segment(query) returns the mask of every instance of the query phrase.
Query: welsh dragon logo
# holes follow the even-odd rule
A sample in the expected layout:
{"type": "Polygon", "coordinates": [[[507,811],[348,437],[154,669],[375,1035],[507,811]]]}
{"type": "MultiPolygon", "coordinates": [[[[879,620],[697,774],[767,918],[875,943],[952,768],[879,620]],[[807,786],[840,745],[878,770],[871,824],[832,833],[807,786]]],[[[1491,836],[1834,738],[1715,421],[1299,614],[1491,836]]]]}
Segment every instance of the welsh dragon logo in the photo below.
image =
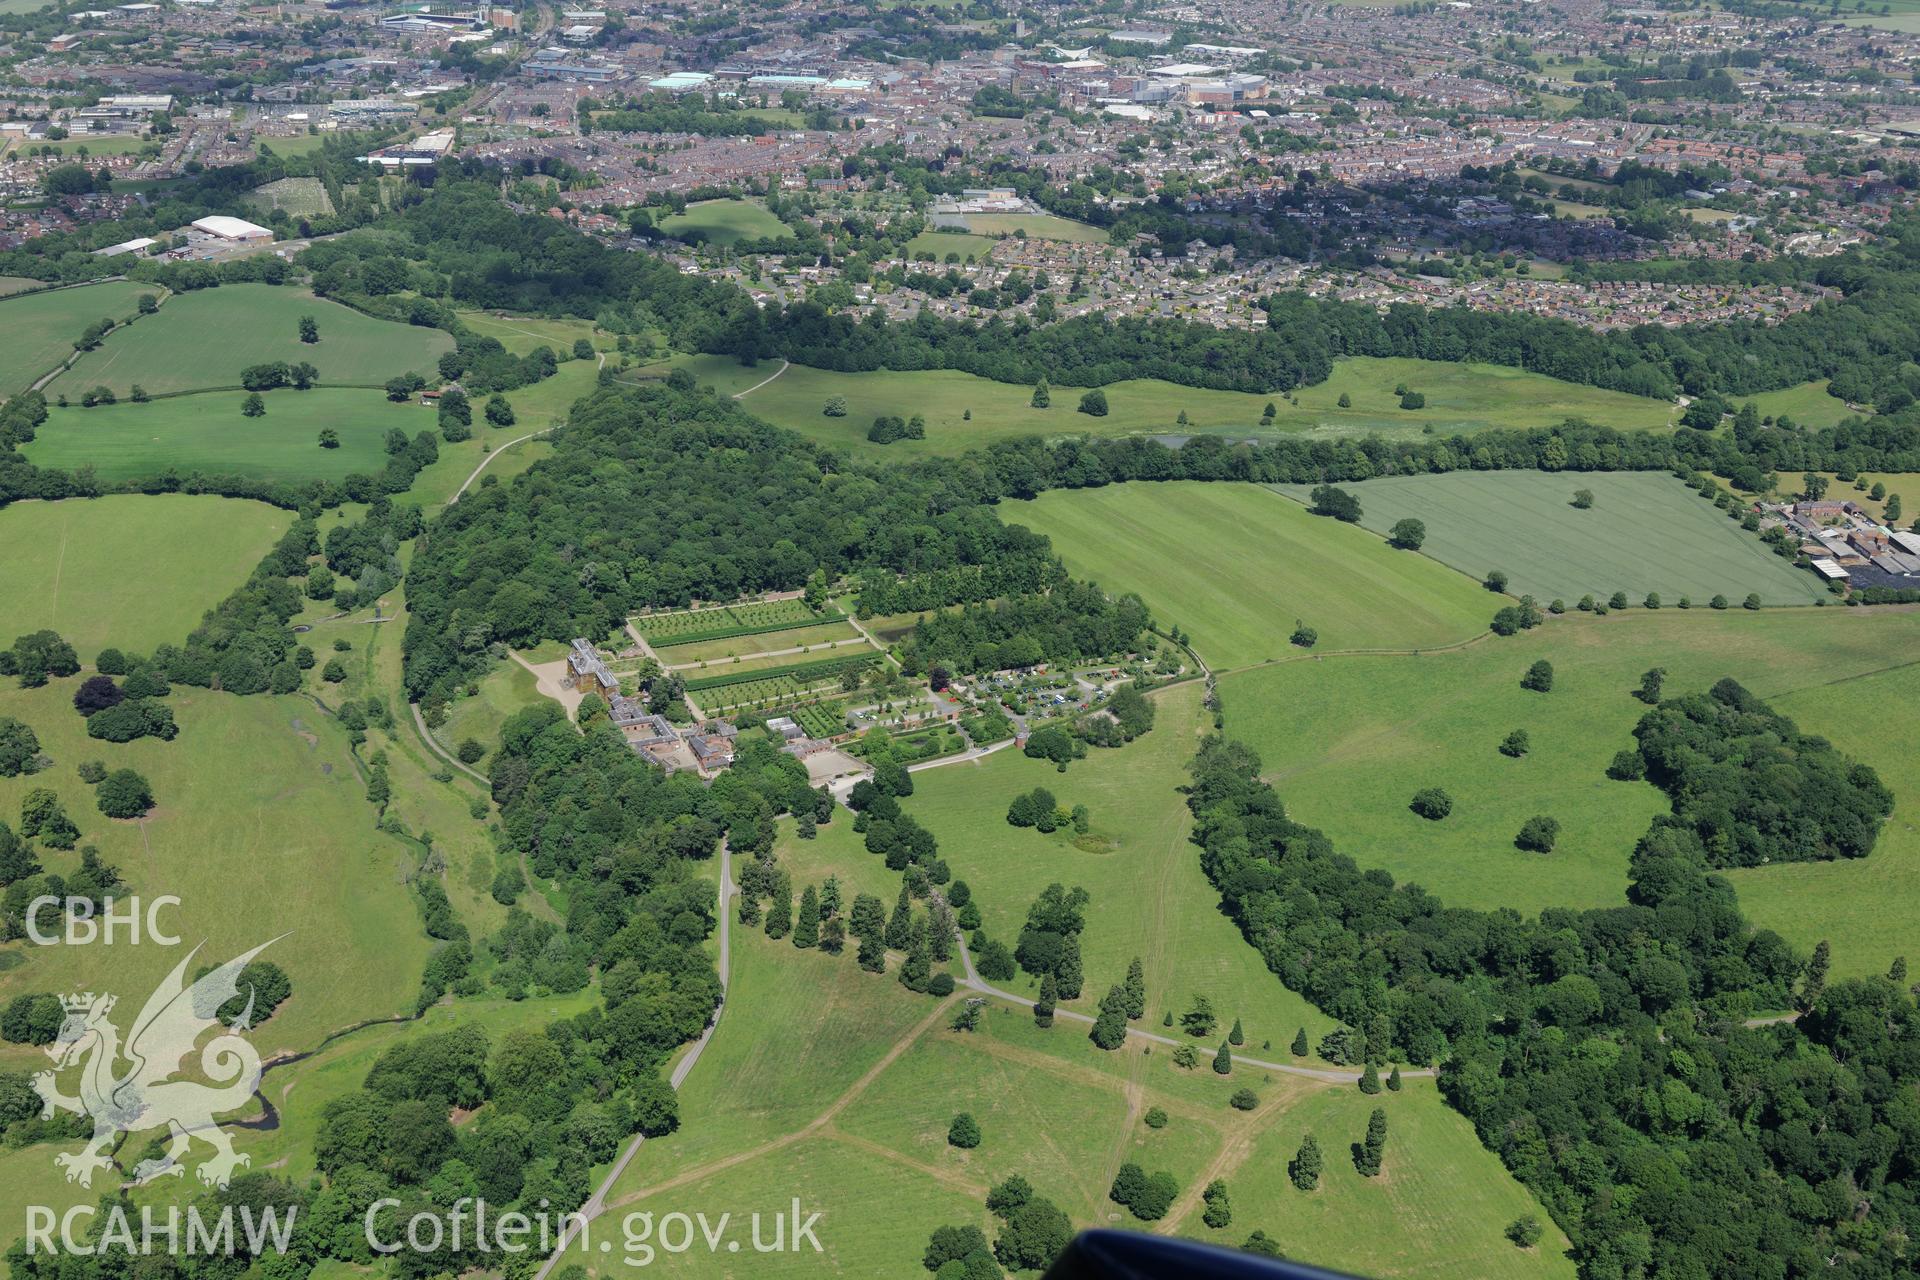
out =
{"type": "Polygon", "coordinates": [[[186,974],[199,946],[184,958],[146,1001],[123,1044],[110,1017],[118,998],[91,992],[62,998],[68,1015],[56,1041],[46,1051],[56,1065],[33,1079],[48,1118],[58,1109],[93,1117],[94,1134],[82,1150],[55,1156],[68,1181],[89,1187],[95,1172],[112,1164],[107,1152],[118,1135],[167,1126],[172,1142],[161,1157],[141,1162],[133,1171],[136,1184],[184,1173],[183,1159],[195,1137],[215,1150],[196,1170],[201,1182],[223,1188],[250,1157],[237,1153],[213,1116],[243,1107],[256,1091],[263,1069],[256,1049],[238,1033],[246,1031],[254,1008],[251,990],[243,1009],[231,1023],[222,1023],[218,1011],[239,994],[239,975],[246,964],[271,944],[271,940],[187,983],[186,974]],[[219,1085],[173,1079],[205,1031],[222,1028],[199,1052],[200,1074],[219,1085]],[[78,1097],[61,1093],[56,1076],[75,1065],[81,1068],[78,1097]]]}

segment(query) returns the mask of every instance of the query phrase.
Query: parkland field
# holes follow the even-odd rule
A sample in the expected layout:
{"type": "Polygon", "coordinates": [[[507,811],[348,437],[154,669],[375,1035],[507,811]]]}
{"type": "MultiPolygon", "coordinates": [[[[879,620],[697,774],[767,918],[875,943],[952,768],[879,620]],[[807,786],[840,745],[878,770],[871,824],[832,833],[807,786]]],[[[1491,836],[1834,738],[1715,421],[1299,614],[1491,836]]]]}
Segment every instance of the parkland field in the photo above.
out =
{"type": "MultiPolygon", "coordinates": [[[[379,830],[344,732],[304,698],[236,695],[178,686],[166,701],[180,726],[178,738],[113,744],[91,739],[71,704],[76,676],[34,690],[0,689],[0,715],[18,718],[32,727],[52,765],[36,774],[0,779],[0,813],[17,814],[28,789],[52,788],[90,846],[126,878],[130,892],[179,897],[167,924],[190,944],[205,939],[201,960],[215,964],[276,937],[267,954],[289,974],[295,993],[252,1038],[264,1058],[278,1050],[310,1048],[330,1031],[364,1019],[408,1012],[428,946],[404,880],[418,856],[408,844],[379,830]],[[91,759],[136,770],[149,780],[158,804],[140,821],[104,818],[76,766],[91,759]]],[[[23,961],[0,974],[0,1002],[23,992],[114,991],[137,1003],[182,956],[169,947],[36,947],[10,947],[23,961]]],[[[5,1045],[0,1067],[18,1069],[42,1055],[30,1046],[5,1045]]],[[[68,872],[79,865],[79,854],[40,850],[50,870],[68,872]]]]}
{"type": "MultiPolygon", "coordinates": [[[[1133,1042],[1111,1054],[1093,1048],[1079,1023],[1038,1030],[1027,1012],[990,1001],[972,1034],[947,1028],[960,997],[935,1002],[908,994],[890,976],[868,975],[852,963],[736,928],[730,998],[713,1040],[681,1091],[682,1128],[642,1145],[614,1188],[594,1237],[613,1240],[610,1255],[590,1240],[568,1256],[602,1278],[626,1273],[619,1227],[633,1213],[660,1215],[694,1204],[764,1218],[797,1195],[808,1211],[819,1210],[821,1251],[759,1255],[754,1268],[778,1275],[906,1274],[935,1224],[972,1224],[994,1233],[982,1205],[990,1185],[1018,1173],[1082,1227],[1121,1225],[1237,1244],[1256,1228],[1284,1241],[1311,1241],[1315,1260],[1383,1278],[1459,1274],[1504,1278],[1571,1276],[1557,1231],[1533,1251],[1516,1250],[1500,1233],[1521,1214],[1545,1215],[1426,1081],[1410,1079],[1402,1092],[1371,1099],[1347,1087],[1239,1068],[1230,1078],[1175,1068],[1166,1048],[1133,1042]],[[1130,1219],[1105,1194],[1124,1161],[1173,1174],[1182,1192],[1167,1218],[1151,1225],[1130,1219]],[[1375,1104],[1388,1108],[1395,1144],[1383,1178],[1362,1179],[1342,1155],[1375,1104]],[[1285,1165],[1309,1131],[1329,1153],[1327,1173],[1312,1193],[1286,1181],[1285,1165]],[[1234,1222],[1219,1231],[1200,1223],[1199,1192],[1212,1177],[1225,1178],[1235,1200],[1234,1222]],[[958,1110],[975,1116],[983,1135],[979,1147],[963,1151],[946,1143],[947,1126],[958,1110]],[[1231,1110],[1226,1097],[1244,1085],[1261,1098],[1250,1114],[1231,1110]],[[1168,1116],[1160,1129],[1143,1122],[1154,1107],[1168,1116]]],[[[674,1258],[676,1272],[700,1277],[737,1274],[723,1243],[713,1254],[700,1247],[674,1258]]]]}
{"type": "Polygon", "coordinates": [[[1259,751],[1265,771],[1296,819],[1327,831],[1341,852],[1431,890],[1444,902],[1485,909],[1612,906],[1624,902],[1629,854],[1668,799],[1648,783],[1611,780],[1605,769],[1647,707],[1630,695],[1646,669],[1664,667],[1668,694],[1702,690],[1727,675],[1878,770],[1900,800],[1876,849],[1864,860],[1768,867],[1730,872],[1747,914],[1808,950],[1823,937],[1833,941],[1835,973],[1881,972],[1920,935],[1920,905],[1895,887],[1920,874],[1908,780],[1914,655],[1920,652],[1920,612],[1832,607],[1824,610],[1620,611],[1603,618],[1572,614],[1510,639],[1491,638],[1458,651],[1411,656],[1331,656],[1231,674],[1220,681],[1227,733],[1259,751]],[[1525,853],[1513,845],[1519,826],[1536,813],[1557,818],[1562,831],[1552,854],[1525,853]],[[1440,786],[1454,802],[1446,819],[1428,822],[1407,807],[1415,791],[1440,786]],[[1555,668],[1551,693],[1524,691],[1518,681],[1537,658],[1555,668]],[[1513,760],[1497,749],[1515,728],[1529,733],[1529,754],[1513,760]]]}
{"type": "Polygon", "coordinates": [[[310,362],[320,371],[320,383],[377,386],[396,375],[414,371],[431,376],[439,356],[453,347],[452,338],[443,331],[375,319],[297,288],[240,283],[173,296],[160,311],[118,331],[49,385],[49,394],[64,393],[76,401],[87,388],[104,384],[124,400],[136,383],[153,395],[239,385],[243,367],[270,361],[310,362]],[[304,315],[315,316],[321,340],[311,345],[299,341],[298,321],[304,315]]]}
{"type": "Polygon", "coordinates": [[[0,600],[6,601],[8,643],[15,634],[45,628],[59,631],[87,662],[105,645],[146,653],[159,643],[181,643],[208,610],[242,582],[293,521],[293,514],[261,503],[199,495],[116,495],[56,502],[19,501],[0,509],[0,542],[10,553],[0,557],[0,600]]]}
{"type": "MultiPolygon", "coordinates": [[[[678,356],[670,363],[724,394],[740,394],[743,407],[756,416],[836,447],[888,458],[957,453],[1019,436],[1159,436],[1173,441],[1199,433],[1239,440],[1303,434],[1343,438],[1377,434],[1404,438],[1434,431],[1470,433],[1496,427],[1541,428],[1576,416],[1626,429],[1663,430],[1673,411],[1665,402],[1577,385],[1503,366],[1451,364],[1410,359],[1361,357],[1337,360],[1327,382],[1296,389],[1292,397],[1195,388],[1153,379],[1128,380],[1103,387],[1110,411],[1102,418],[1076,412],[1084,387],[1052,386],[1050,409],[1031,407],[1032,388],[951,370],[843,373],[772,362],[745,367],[729,356],[678,356]],[[926,439],[880,446],[865,439],[875,417],[889,416],[925,418],[926,439]],[[1427,408],[1417,412],[1402,410],[1393,388],[1404,383],[1423,392],[1427,408]],[[845,399],[845,417],[827,417],[822,410],[832,397],[845,399]],[[1267,404],[1275,406],[1274,419],[1262,421],[1267,404]]],[[[642,372],[665,376],[665,365],[642,372]]]]}
{"type": "Polygon", "coordinates": [[[1070,570],[1115,594],[1138,593],[1162,628],[1179,627],[1209,666],[1228,670],[1300,654],[1288,641],[1297,621],[1317,631],[1319,650],[1433,648],[1459,643],[1483,632],[1501,600],[1429,558],[1395,550],[1367,531],[1307,513],[1303,507],[1260,486],[1201,482],[1134,482],[1095,489],[1055,490],[1030,501],[1002,503],[1002,518],[1048,536],[1070,570]]]}
{"type": "MultiPolygon", "coordinates": [[[[1458,471],[1435,475],[1385,477],[1340,486],[1361,500],[1363,526],[1384,536],[1402,518],[1419,518],[1427,532],[1420,552],[1478,580],[1494,569],[1508,574],[1510,592],[1572,603],[1588,593],[1603,601],[1620,590],[1637,606],[1651,591],[1670,607],[1687,597],[1698,608],[1720,593],[1736,604],[1753,592],[1767,605],[1809,604],[1828,595],[1813,574],[1797,569],[1676,478],[1664,472],[1591,473],[1524,471],[1458,471]],[[1576,489],[1593,494],[1592,507],[1580,510],[1572,504],[1576,489]]],[[[1301,503],[1309,502],[1310,486],[1274,486],[1301,503]]]]}
{"type": "Polygon", "coordinates": [[[91,325],[104,318],[122,322],[134,314],[141,294],[164,292],[156,287],[124,282],[109,282],[0,299],[0,329],[8,336],[0,345],[0,396],[19,394],[74,353],[74,341],[91,325]]]}
{"type": "Polygon", "coordinates": [[[49,419],[21,452],[38,466],[72,470],[89,465],[107,483],[157,476],[174,467],[180,474],[240,474],[279,481],[339,480],[351,473],[378,473],[387,463],[383,437],[393,428],[411,435],[435,428],[435,416],[412,401],[394,405],[379,391],[356,388],[317,387],[304,391],[285,389],[265,393],[266,414],[255,419],[243,416],[241,391],[204,392],[137,404],[125,400],[110,406],[51,408],[49,419]],[[317,437],[323,428],[332,428],[339,436],[338,448],[320,448],[317,437]]]}

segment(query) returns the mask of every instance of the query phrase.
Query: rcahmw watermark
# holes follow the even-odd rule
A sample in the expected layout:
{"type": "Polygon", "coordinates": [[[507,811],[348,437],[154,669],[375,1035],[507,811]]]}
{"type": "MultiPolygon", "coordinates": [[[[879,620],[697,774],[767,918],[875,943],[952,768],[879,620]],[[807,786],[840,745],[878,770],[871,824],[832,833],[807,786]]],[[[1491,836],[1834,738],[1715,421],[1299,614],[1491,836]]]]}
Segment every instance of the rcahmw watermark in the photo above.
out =
{"type": "MultiPolygon", "coordinates": [[[[579,1211],[560,1215],[516,1212],[491,1214],[484,1200],[463,1199],[444,1211],[416,1213],[402,1222],[381,1223],[382,1214],[402,1203],[390,1198],[372,1203],[363,1222],[369,1245],[380,1254],[460,1252],[516,1254],[533,1250],[546,1254],[563,1242],[568,1248],[610,1256],[617,1247],[612,1240],[591,1242],[592,1221],[579,1211]]],[[[620,1261],[630,1267],[647,1267],[662,1253],[681,1255],[703,1245],[709,1253],[738,1253],[745,1247],[759,1253],[825,1251],[815,1232],[822,1213],[805,1211],[798,1197],[787,1208],[767,1215],[757,1211],[745,1215],[638,1211],[619,1219],[620,1261]]]]}

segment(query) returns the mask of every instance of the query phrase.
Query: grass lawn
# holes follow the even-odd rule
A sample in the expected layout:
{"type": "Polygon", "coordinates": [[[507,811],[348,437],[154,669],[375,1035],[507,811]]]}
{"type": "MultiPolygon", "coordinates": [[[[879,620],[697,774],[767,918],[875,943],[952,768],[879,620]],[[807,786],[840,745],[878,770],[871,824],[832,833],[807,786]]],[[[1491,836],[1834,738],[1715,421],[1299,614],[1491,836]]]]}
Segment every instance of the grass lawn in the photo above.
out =
{"type": "MultiPolygon", "coordinates": [[[[955,877],[969,882],[989,936],[1013,946],[1030,904],[1051,882],[1087,888],[1091,896],[1082,944],[1085,985],[1076,1007],[1090,1010],[1137,956],[1143,960],[1148,1002],[1147,1023],[1157,1028],[1165,1010],[1184,1011],[1197,993],[1209,996],[1226,1025],[1240,1016],[1253,1053],[1269,1038],[1281,1055],[1301,1024],[1315,1037],[1333,1024],[1275,978],[1224,915],[1189,840],[1191,821],[1179,789],[1207,718],[1200,707],[1201,689],[1196,681],[1153,696],[1159,717],[1152,732],[1119,750],[1097,750],[1062,773],[1011,748],[973,762],[922,771],[904,808],[937,836],[955,877]],[[1091,840],[1077,847],[1070,831],[1049,835],[1008,825],[1005,814],[1013,797],[1042,785],[1069,807],[1084,803],[1092,813],[1091,840]]],[[[1000,985],[1029,995],[1038,987],[1023,974],[1000,985]]]]}
{"type": "Polygon", "coordinates": [[[1871,410],[1856,411],[1849,408],[1845,401],[1829,394],[1826,380],[1817,380],[1793,387],[1742,398],[1740,404],[1751,402],[1760,415],[1778,417],[1785,414],[1798,426],[1816,429],[1832,426],[1849,417],[1871,417],[1871,410]]]}
{"type": "Polygon", "coordinates": [[[1501,600],[1423,556],[1394,550],[1365,530],[1308,514],[1303,507],[1257,486],[1195,482],[1121,484],[1098,489],[1053,491],[1031,501],[1002,503],[1002,518],[1048,535],[1071,571],[1116,593],[1138,592],[1161,626],[1179,626],[1207,663],[1224,670],[1298,654],[1287,642],[1296,619],[1317,630],[1320,650],[1433,647],[1460,642],[1483,631],[1501,600]]]}
{"type": "Polygon", "coordinates": [[[8,276],[0,276],[0,298],[21,292],[44,288],[47,282],[30,277],[8,276]]]}
{"type": "Polygon", "coordinates": [[[256,149],[262,152],[270,150],[276,155],[284,158],[309,155],[322,149],[327,139],[325,135],[313,134],[301,134],[290,136],[256,136],[255,143],[256,149]]]}
{"type": "MultiPolygon", "coordinates": [[[[1603,601],[1619,589],[1637,606],[1650,591],[1670,607],[1689,595],[1697,608],[1719,593],[1737,604],[1751,591],[1772,605],[1812,603],[1828,594],[1812,574],[1794,568],[1719,510],[1667,473],[1550,473],[1537,471],[1459,472],[1434,475],[1386,477],[1340,486],[1360,498],[1363,525],[1383,535],[1401,518],[1417,518],[1427,526],[1422,553],[1478,580],[1493,569],[1509,574],[1511,592],[1573,603],[1585,593],[1603,601]],[[1582,511],[1570,505],[1574,490],[1583,488],[1595,494],[1594,507],[1582,511]]],[[[1310,486],[1276,486],[1277,490],[1306,504],[1310,486]]]]}
{"type": "Polygon", "coordinates": [[[0,395],[13,395],[28,388],[36,379],[58,366],[73,350],[73,342],[91,323],[104,318],[123,320],[135,313],[137,300],[142,294],[162,292],[156,287],[125,282],[108,282],[81,287],[55,290],[12,299],[0,304],[0,325],[9,337],[0,346],[0,395]]]}
{"type": "MultiPolygon", "coordinates": [[[[144,898],[173,893],[182,901],[167,923],[188,948],[205,940],[202,961],[216,963],[284,933],[267,954],[292,978],[293,996],[252,1038],[263,1055],[313,1047],[325,1033],[360,1020],[410,1010],[428,945],[403,879],[417,856],[411,847],[379,831],[342,731],[303,698],[232,695],[180,686],[167,701],[181,729],[176,740],[109,744],[90,739],[71,705],[77,676],[34,690],[0,690],[0,712],[30,724],[54,764],[40,774],[0,780],[0,813],[16,816],[26,791],[52,787],[83,834],[144,898]],[[104,819],[75,766],[91,759],[140,771],[151,782],[158,806],[142,821],[104,819]]],[[[169,946],[39,947],[19,942],[27,962],[0,975],[0,1000],[30,991],[113,991],[138,1001],[185,953],[169,946]]],[[[49,871],[78,866],[78,854],[42,850],[49,871]]],[[[39,1055],[37,1050],[8,1045],[0,1064],[16,1067],[39,1055]]]]}
{"type": "MultiPolygon", "coordinates": [[[[1726,675],[1849,748],[1876,732],[1888,745],[1860,755],[1899,787],[1897,753],[1909,739],[1882,715],[1845,737],[1854,698],[1873,699],[1872,673],[1907,669],[1920,643],[1920,613],[1834,608],[1815,610],[1618,612],[1603,618],[1570,615],[1517,637],[1419,657],[1347,657],[1291,662],[1229,676],[1220,685],[1228,735],[1254,747],[1294,818],[1327,831],[1340,851],[1430,889],[1444,902],[1482,909],[1613,906],[1622,903],[1630,851],[1654,815],[1669,811],[1666,797],[1647,784],[1611,781],[1603,772],[1646,708],[1630,695],[1643,671],[1665,667],[1669,693],[1701,690],[1726,675]],[[1523,854],[1511,843],[1522,821],[1536,813],[1555,816],[1563,831],[1552,855],[1523,854]],[[1429,823],[1406,809],[1415,790],[1443,787],[1455,802],[1449,818],[1429,823]],[[1555,688],[1545,695],[1519,689],[1520,676],[1539,657],[1554,663],[1555,688]],[[1497,753],[1498,743],[1516,727],[1528,730],[1532,752],[1518,761],[1497,753]]],[[[1757,919],[1802,939],[1832,936],[1837,970],[1884,970],[1893,953],[1878,941],[1920,937],[1920,911],[1911,894],[1889,894],[1887,877],[1907,874],[1915,848],[1902,829],[1914,816],[1898,807],[1879,846],[1864,862],[1735,873],[1757,919]],[[1858,943],[1851,925],[1871,912],[1881,919],[1858,943]],[[1771,900],[1747,891],[1754,881],[1782,888],[1771,900]]],[[[1903,688],[1889,675],[1874,677],[1892,698],[1903,688]]]]}
{"type": "Polygon", "coordinates": [[[957,232],[922,232],[907,243],[908,256],[917,259],[922,253],[932,253],[938,262],[946,262],[948,254],[956,254],[961,262],[976,259],[983,259],[992,248],[992,238],[957,232]]]}
{"type": "Polygon", "coordinates": [[[238,385],[242,368],[266,361],[309,362],[318,367],[322,383],[376,385],[409,370],[432,375],[438,357],[453,346],[451,337],[442,331],[374,319],[296,288],[242,283],[182,294],[170,299],[159,311],[114,334],[48,388],[76,398],[89,387],[104,383],[124,399],[136,382],[153,394],[238,385]],[[306,314],[317,318],[321,341],[309,346],[298,341],[298,319],[306,314]]]}
{"type": "MultiPolygon", "coordinates": [[[[501,727],[510,716],[541,701],[534,675],[518,663],[509,659],[500,662],[478,682],[478,694],[458,698],[450,704],[447,721],[435,732],[436,739],[451,753],[466,739],[474,739],[487,748],[490,755],[499,743],[501,727]]],[[[484,760],[477,768],[485,772],[484,760]]]]}
{"type": "Polygon", "coordinates": [[[170,466],[184,474],[241,474],[283,481],[338,480],[352,473],[378,474],[386,464],[385,433],[396,427],[410,436],[435,426],[435,416],[412,401],[395,405],[377,390],[319,387],[304,392],[287,389],[265,393],[266,415],[249,419],[240,412],[244,392],[228,391],[171,397],[139,405],[125,400],[111,406],[52,408],[50,419],[22,451],[36,465],[69,469],[92,465],[101,480],[109,483],[163,474],[170,466]],[[318,433],[328,426],[339,432],[339,448],[319,448],[318,433]]]}
{"type": "Polygon", "coordinates": [[[727,247],[744,240],[792,237],[791,229],[758,202],[739,199],[719,199],[689,204],[685,213],[663,219],[658,225],[666,235],[685,238],[696,238],[718,246],[727,247]]]}
{"type": "Polygon", "coordinates": [[[1469,1121],[1445,1105],[1431,1080],[1407,1080],[1403,1091],[1368,1097],[1351,1088],[1316,1090],[1287,1108],[1264,1129],[1244,1163],[1224,1174],[1235,1216],[1230,1228],[1216,1232],[1202,1224],[1198,1206],[1173,1229],[1197,1238],[1237,1245],[1256,1227],[1278,1240],[1291,1258],[1360,1275],[1385,1277],[1570,1278],[1576,1273],[1563,1236],[1535,1200],[1479,1142],[1469,1121]],[[1348,1148],[1364,1137],[1369,1114],[1377,1105],[1387,1113],[1389,1128],[1381,1175],[1366,1179],[1354,1169],[1348,1148]],[[1292,1184],[1287,1168],[1306,1133],[1313,1133],[1323,1152],[1324,1168],[1317,1190],[1303,1193],[1292,1184]],[[1530,1213],[1547,1228],[1541,1244],[1530,1250],[1519,1249],[1502,1235],[1507,1224],[1530,1213]]]}
{"type": "Polygon", "coordinates": [[[1023,230],[1030,238],[1081,243],[1108,243],[1109,235],[1105,229],[1051,214],[971,214],[966,216],[967,230],[977,236],[992,237],[1011,236],[1023,230]]]}
{"type": "MultiPolygon", "coordinates": [[[[1106,386],[1109,413],[1100,419],[1076,412],[1083,388],[1053,385],[1049,410],[1031,408],[1031,387],[994,381],[954,370],[842,373],[795,366],[741,398],[752,414],[836,447],[893,458],[925,454],[953,454],[1017,436],[1098,436],[1222,434],[1237,439],[1303,434],[1343,437],[1368,435],[1415,436],[1428,424],[1447,432],[1556,425],[1570,415],[1631,429],[1664,429],[1671,409],[1664,402],[1581,386],[1506,367],[1364,357],[1338,360],[1328,381],[1296,391],[1297,405],[1280,396],[1194,388],[1156,380],[1130,380],[1106,386]],[[877,415],[925,418],[928,439],[882,446],[867,443],[866,432],[877,415]],[[1401,410],[1391,388],[1403,382],[1426,393],[1428,408],[1416,413],[1401,410]],[[821,411],[832,396],[845,397],[847,416],[829,419],[821,411]],[[1268,402],[1278,411],[1270,427],[1261,423],[1268,402]]],[[[681,356],[672,361],[724,394],[747,392],[780,368],[777,363],[744,368],[730,356],[681,356]]],[[[657,365],[647,372],[663,377],[667,366],[657,365]]]]}
{"type": "Polygon", "coordinates": [[[53,628],[73,643],[85,662],[106,645],[145,653],[162,642],[181,643],[206,612],[243,580],[293,521],[292,513],[254,502],[199,495],[118,495],[56,502],[20,501],[0,510],[0,543],[16,553],[0,558],[0,599],[7,602],[4,638],[39,628],[53,628]]]}

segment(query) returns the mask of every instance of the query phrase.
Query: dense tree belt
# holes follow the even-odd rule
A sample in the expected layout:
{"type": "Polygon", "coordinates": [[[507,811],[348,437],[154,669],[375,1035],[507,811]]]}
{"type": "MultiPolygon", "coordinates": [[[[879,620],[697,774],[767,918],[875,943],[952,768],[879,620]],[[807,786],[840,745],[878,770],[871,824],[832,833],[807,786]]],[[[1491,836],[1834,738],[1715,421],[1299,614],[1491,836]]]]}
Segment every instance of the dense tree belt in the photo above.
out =
{"type": "Polygon", "coordinates": [[[1920,1227],[1920,1106],[1920,1019],[1903,985],[1883,978],[1818,989],[1820,977],[1775,934],[1748,925],[1727,882],[1710,874],[1697,834],[1664,818],[1634,852],[1627,903],[1613,909],[1544,911],[1539,918],[1447,907],[1420,888],[1358,867],[1321,832],[1293,823],[1247,748],[1213,738],[1195,761],[1190,802],[1203,864],[1248,939],[1287,984],[1358,1030],[1370,1060],[1440,1061],[1442,1091],[1565,1227],[1588,1280],[1659,1274],[1749,1280],[1758,1277],[1910,1275],[1906,1243],[1920,1227]],[[1788,1006],[1803,972],[1809,1013],[1798,1024],[1742,1025],[1752,1012],[1788,1006]]]}
{"type": "Polygon", "coordinates": [[[1893,797],[1869,765],[1852,763],[1823,738],[1802,734],[1792,720],[1777,713],[1729,677],[1709,691],[1670,699],[1646,713],[1634,730],[1647,779],[1671,796],[1676,821],[1696,839],[1707,863],[1715,868],[1868,856],[1893,805],[1893,797]]]}

